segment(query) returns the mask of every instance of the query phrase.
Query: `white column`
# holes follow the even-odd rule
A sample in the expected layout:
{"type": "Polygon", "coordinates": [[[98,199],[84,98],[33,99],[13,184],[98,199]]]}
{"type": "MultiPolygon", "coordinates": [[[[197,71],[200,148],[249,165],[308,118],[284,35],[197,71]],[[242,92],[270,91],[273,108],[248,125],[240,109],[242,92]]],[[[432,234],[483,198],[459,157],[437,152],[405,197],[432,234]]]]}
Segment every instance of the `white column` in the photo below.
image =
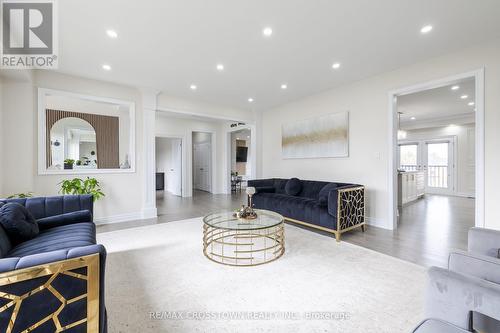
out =
{"type": "Polygon", "coordinates": [[[143,124],[142,128],[143,144],[143,161],[144,173],[143,177],[144,181],[143,188],[143,205],[142,212],[143,218],[152,218],[157,217],[155,175],[156,168],[155,167],[155,118],[157,106],[157,99],[158,91],[145,89],[141,90],[142,98],[143,124]]]}

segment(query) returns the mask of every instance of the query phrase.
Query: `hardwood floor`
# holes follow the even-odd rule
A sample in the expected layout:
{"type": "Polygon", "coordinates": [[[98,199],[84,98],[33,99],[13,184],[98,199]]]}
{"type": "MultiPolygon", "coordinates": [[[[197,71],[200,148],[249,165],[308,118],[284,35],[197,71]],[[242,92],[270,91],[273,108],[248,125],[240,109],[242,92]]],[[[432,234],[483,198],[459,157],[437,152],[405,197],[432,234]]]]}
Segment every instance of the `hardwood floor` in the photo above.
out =
{"type": "Polygon", "coordinates": [[[358,231],[342,235],[342,240],[424,266],[437,266],[446,267],[449,252],[453,249],[467,250],[467,233],[469,228],[474,226],[475,199],[435,195],[426,195],[425,197],[404,207],[401,214],[397,229],[393,231],[367,226],[365,233],[358,231]]]}
{"type": "MultiPolygon", "coordinates": [[[[342,234],[342,240],[354,244],[379,252],[424,266],[439,266],[446,267],[448,254],[451,249],[467,249],[467,230],[474,225],[474,199],[447,196],[427,195],[425,197],[403,208],[397,230],[392,231],[374,227],[367,226],[366,231],[356,230],[342,234]]],[[[201,191],[195,191],[194,196],[190,198],[184,198],[161,192],[157,192],[157,205],[159,217],[155,219],[134,221],[122,223],[102,225],[97,226],[97,232],[104,232],[192,218],[202,216],[211,211],[234,209],[239,208],[246,200],[245,193],[229,195],[215,195],[201,191]]],[[[318,232],[328,237],[334,236],[314,230],[311,232],[318,232]]]]}

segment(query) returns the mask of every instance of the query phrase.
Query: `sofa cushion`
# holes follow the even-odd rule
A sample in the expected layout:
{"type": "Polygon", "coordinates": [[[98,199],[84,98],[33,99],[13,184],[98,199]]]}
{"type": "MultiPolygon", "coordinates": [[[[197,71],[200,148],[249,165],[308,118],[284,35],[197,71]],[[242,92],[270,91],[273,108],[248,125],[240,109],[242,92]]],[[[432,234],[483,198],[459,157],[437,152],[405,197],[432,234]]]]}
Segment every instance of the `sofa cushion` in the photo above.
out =
{"type": "Polygon", "coordinates": [[[52,216],[43,218],[37,220],[40,230],[56,227],[64,225],[85,222],[92,222],[93,218],[91,212],[88,210],[80,210],[74,212],[66,213],[52,216]]]}
{"type": "Polygon", "coordinates": [[[11,242],[4,228],[3,228],[0,223],[0,258],[2,258],[11,250],[12,246],[11,242]]]}
{"type": "Polygon", "coordinates": [[[302,189],[302,185],[301,181],[297,178],[291,178],[291,179],[287,181],[285,188],[286,194],[290,195],[291,196],[295,196],[299,194],[302,189]]]}
{"type": "Polygon", "coordinates": [[[7,257],[22,257],[28,255],[59,250],[71,249],[72,248],[96,244],[95,229],[95,225],[92,223],[75,223],[77,224],[66,225],[41,231],[37,237],[20,244],[13,248],[7,255],[7,257]]]}
{"type": "Polygon", "coordinates": [[[326,185],[320,190],[318,198],[319,204],[322,206],[327,206],[328,202],[328,198],[330,191],[334,190],[338,187],[337,183],[330,183],[326,185]]]}
{"type": "Polygon", "coordinates": [[[0,222],[5,230],[9,238],[13,244],[18,244],[31,239],[37,236],[39,232],[38,224],[28,210],[23,206],[17,203],[7,203],[0,208],[0,222]]]}

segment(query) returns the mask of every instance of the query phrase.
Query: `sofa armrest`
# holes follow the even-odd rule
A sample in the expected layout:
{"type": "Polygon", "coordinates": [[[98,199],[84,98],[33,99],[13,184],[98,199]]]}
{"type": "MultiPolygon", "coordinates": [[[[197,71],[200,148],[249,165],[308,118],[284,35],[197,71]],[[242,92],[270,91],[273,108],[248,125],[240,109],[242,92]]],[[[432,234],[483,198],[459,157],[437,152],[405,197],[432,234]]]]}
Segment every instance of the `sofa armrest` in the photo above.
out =
{"type": "Polygon", "coordinates": [[[39,219],[37,221],[40,229],[43,230],[55,227],[72,224],[84,222],[93,222],[93,218],[92,213],[88,210],[77,211],[68,213],[51,216],[39,219]]]}
{"type": "Polygon", "coordinates": [[[500,284],[500,259],[495,258],[483,255],[469,253],[464,251],[454,251],[450,253],[448,261],[448,269],[456,272],[473,276],[495,283],[500,284]]]}
{"type": "Polygon", "coordinates": [[[0,327],[5,327],[12,324],[12,330],[17,332],[31,330],[48,318],[53,316],[68,329],[73,327],[78,331],[101,332],[106,332],[106,318],[104,302],[104,272],[106,252],[102,245],[91,245],[83,247],[37,254],[18,258],[8,258],[0,259],[1,272],[0,277],[0,298],[5,309],[20,307],[22,302],[23,310],[16,315],[16,311],[0,311],[0,327]]]}
{"type": "Polygon", "coordinates": [[[357,185],[350,185],[337,188],[330,191],[328,197],[328,213],[337,218],[337,226],[336,230],[339,231],[360,225],[365,222],[364,209],[365,211],[365,200],[364,196],[365,190],[363,186],[357,185]]]}
{"type": "Polygon", "coordinates": [[[446,321],[463,329],[470,330],[471,315],[473,311],[495,319],[500,321],[500,285],[475,277],[436,267],[431,267],[428,272],[428,280],[426,292],[424,310],[426,318],[433,318],[446,321]]]}
{"type": "Polygon", "coordinates": [[[468,236],[468,251],[472,253],[485,255],[497,258],[499,258],[500,240],[500,231],[491,229],[472,227],[474,228],[469,229],[468,236]]]}

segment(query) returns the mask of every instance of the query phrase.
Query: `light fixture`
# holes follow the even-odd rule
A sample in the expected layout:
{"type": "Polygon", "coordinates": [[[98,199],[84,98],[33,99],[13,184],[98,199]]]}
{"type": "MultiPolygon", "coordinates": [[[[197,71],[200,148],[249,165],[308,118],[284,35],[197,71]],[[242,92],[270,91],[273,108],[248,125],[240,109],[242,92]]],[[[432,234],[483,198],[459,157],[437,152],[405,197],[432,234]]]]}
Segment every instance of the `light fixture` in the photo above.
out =
{"type": "Polygon", "coordinates": [[[216,68],[218,71],[223,71],[224,69],[224,65],[222,64],[218,64],[217,63],[216,68]]]}
{"type": "Polygon", "coordinates": [[[455,85],[451,87],[451,90],[455,91],[456,90],[460,89],[460,86],[456,85],[455,85]]]}
{"type": "Polygon", "coordinates": [[[252,98],[248,98],[248,102],[251,103],[255,100],[252,98]]]}
{"type": "Polygon", "coordinates": [[[285,90],[286,88],[287,90],[287,84],[281,84],[281,89],[285,90]]]}
{"type": "Polygon", "coordinates": [[[247,136],[247,139],[250,139],[250,136],[247,136]]]}
{"type": "Polygon", "coordinates": [[[116,31],[111,29],[108,29],[106,32],[106,33],[108,36],[109,37],[115,39],[119,36],[118,35],[116,31]]]}
{"type": "Polygon", "coordinates": [[[413,116],[409,119],[413,120],[416,120],[416,117],[413,116]]]}
{"type": "Polygon", "coordinates": [[[332,67],[334,69],[339,69],[341,65],[339,65],[341,64],[337,62],[333,64],[332,67]]]}
{"type": "Polygon", "coordinates": [[[238,138],[237,136],[236,140],[240,140],[239,136],[238,138]]]}
{"type": "Polygon", "coordinates": [[[271,27],[266,27],[262,30],[262,34],[266,37],[270,37],[273,33],[273,31],[271,27]]]}
{"type": "Polygon", "coordinates": [[[190,87],[191,90],[196,90],[197,88],[197,86],[193,84],[191,84],[190,87]]]}
{"type": "Polygon", "coordinates": [[[470,106],[474,106],[475,104],[476,103],[472,101],[467,104],[470,106]]]}
{"type": "Polygon", "coordinates": [[[462,99],[467,99],[468,97],[468,95],[463,95],[459,97],[462,99]]]}
{"type": "Polygon", "coordinates": [[[107,64],[103,64],[102,67],[102,69],[106,71],[110,71],[111,70],[111,66],[107,64]]]}
{"type": "Polygon", "coordinates": [[[426,34],[432,31],[433,30],[433,26],[431,25],[426,25],[422,27],[420,31],[422,34],[426,34]]]}

